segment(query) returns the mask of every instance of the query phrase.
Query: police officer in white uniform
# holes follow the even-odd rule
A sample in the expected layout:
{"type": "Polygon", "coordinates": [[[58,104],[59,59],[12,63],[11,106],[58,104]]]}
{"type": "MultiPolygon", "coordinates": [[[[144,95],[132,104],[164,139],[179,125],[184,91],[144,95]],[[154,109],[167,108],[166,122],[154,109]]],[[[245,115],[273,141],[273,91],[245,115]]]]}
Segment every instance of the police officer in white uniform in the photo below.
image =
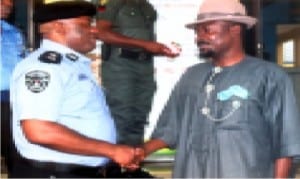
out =
{"type": "Polygon", "coordinates": [[[43,5],[36,10],[34,16],[35,22],[39,23],[39,29],[43,39],[39,48],[18,64],[14,71],[11,86],[11,96],[13,111],[13,137],[18,151],[23,159],[16,164],[10,177],[42,178],[57,177],[71,178],[88,177],[105,177],[105,166],[110,159],[124,166],[130,163],[134,158],[135,149],[124,145],[115,145],[116,136],[115,125],[112,119],[101,88],[97,84],[90,68],[90,60],[84,54],[95,48],[95,38],[96,28],[91,26],[91,18],[96,12],[95,8],[90,2],[78,1],[61,1],[43,5]]]}

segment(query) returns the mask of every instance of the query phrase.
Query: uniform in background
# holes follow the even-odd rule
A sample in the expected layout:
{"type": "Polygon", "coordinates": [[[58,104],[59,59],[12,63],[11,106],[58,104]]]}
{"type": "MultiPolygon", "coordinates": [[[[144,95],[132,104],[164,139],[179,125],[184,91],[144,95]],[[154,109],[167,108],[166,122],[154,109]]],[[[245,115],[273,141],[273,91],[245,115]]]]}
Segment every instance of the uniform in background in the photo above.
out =
{"type": "MultiPolygon", "coordinates": [[[[154,92],[156,88],[154,80],[154,71],[152,55],[144,50],[136,48],[124,47],[114,45],[110,45],[110,52],[102,51],[102,53],[107,53],[103,59],[102,68],[102,83],[105,89],[105,93],[113,116],[115,120],[118,134],[118,143],[136,146],[142,144],[144,140],[144,129],[151,106],[154,92]]],[[[107,4],[104,12],[100,12],[97,16],[98,20],[107,20],[113,22],[114,31],[128,37],[152,41],[154,40],[154,23],[156,19],[156,12],[150,3],[145,0],[110,0],[107,4]]]]}
{"type": "Polygon", "coordinates": [[[12,72],[16,64],[24,57],[25,53],[25,46],[23,37],[20,31],[14,26],[5,21],[1,19],[0,21],[1,25],[1,49],[0,47],[1,55],[1,65],[0,69],[1,77],[0,84],[1,82],[1,155],[5,157],[5,162],[7,165],[8,172],[10,172],[12,163],[13,157],[16,157],[15,146],[13,145],[12,138],[11,113],[9,99],[9,86],[12,72]]]}

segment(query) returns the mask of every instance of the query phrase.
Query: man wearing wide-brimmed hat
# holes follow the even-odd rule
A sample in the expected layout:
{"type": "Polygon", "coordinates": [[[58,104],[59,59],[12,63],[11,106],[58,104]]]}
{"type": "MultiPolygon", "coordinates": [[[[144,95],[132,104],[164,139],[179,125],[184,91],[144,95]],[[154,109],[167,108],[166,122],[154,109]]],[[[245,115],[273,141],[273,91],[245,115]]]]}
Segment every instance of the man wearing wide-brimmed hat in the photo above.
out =
{"type": "Polygon", "coordinates": [[[150,141],[144,145],[145,154],[149,154],[158,149],[168,147],[176,150],[173,178],[270,178],[277,177],[284,178],[289,176],[292,158],[300,155],[300,117],[291,81],[285,72],[276,65],[245,54],[243,46],[243,33],[246,28],[250,28],[256,23],[256,19],[247,15],[245,8],[238,0],[204,0],[200,7],[199,13],[196,21],[186,26],[196,31],[196,42],[199,48],[200,56],[207,59],[206,63],[198,64],[189,68],[175,87],[167,104],[161,115],[150,141]]]}

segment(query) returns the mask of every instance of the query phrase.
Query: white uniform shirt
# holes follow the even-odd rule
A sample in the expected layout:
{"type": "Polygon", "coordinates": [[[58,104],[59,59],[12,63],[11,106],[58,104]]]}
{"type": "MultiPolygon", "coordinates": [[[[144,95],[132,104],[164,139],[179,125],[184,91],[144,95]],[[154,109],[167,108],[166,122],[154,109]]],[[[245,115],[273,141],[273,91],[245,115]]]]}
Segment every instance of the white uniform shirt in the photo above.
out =
{"type": "Polygon", "coordinates": [[[108,109],[102,89],[99,87],[90,67],[90,59],[64,46],[48,40],[43,40],[41,47],[16,66],[11,83],[11,96],[13,111],[13,135],[16,146],[21,155],[25,158],[43,161],[48,161],[60,163],[71,163],[89,166],[95,166],[102,165],[109,160],[103,157],[96,157],[73,154],[69,154],[31,143],[26,139],[20,126],[21,119],[36,119],[54,122],[65,126],[85,136],[92,138],[115,143],[116,139],[116,132],[115,125],[108,109]],[[50,53],[50,58],[57,58],[57,55],[61,57],[61,63],[47,63],[43,62],[39,59],[45,52],[50,53]]]}

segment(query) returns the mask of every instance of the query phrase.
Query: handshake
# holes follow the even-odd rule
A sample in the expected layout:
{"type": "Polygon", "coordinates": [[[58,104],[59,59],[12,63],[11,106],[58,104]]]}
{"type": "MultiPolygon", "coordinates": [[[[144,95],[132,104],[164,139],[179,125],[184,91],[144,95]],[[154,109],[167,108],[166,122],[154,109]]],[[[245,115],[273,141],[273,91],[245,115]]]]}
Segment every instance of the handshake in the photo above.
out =
{"type": "Polygon", "coordinates": [[[121,167],[131,171],[136,169],[139,168],[141,161],[143,161],[145,157],[145,152],[144,148],[140,147],[136,147],[136,148],[125,145],[116,145],[114,150],[113,152],[113,156],[110,158],[113,160],[121,166],[121,167]]]}

